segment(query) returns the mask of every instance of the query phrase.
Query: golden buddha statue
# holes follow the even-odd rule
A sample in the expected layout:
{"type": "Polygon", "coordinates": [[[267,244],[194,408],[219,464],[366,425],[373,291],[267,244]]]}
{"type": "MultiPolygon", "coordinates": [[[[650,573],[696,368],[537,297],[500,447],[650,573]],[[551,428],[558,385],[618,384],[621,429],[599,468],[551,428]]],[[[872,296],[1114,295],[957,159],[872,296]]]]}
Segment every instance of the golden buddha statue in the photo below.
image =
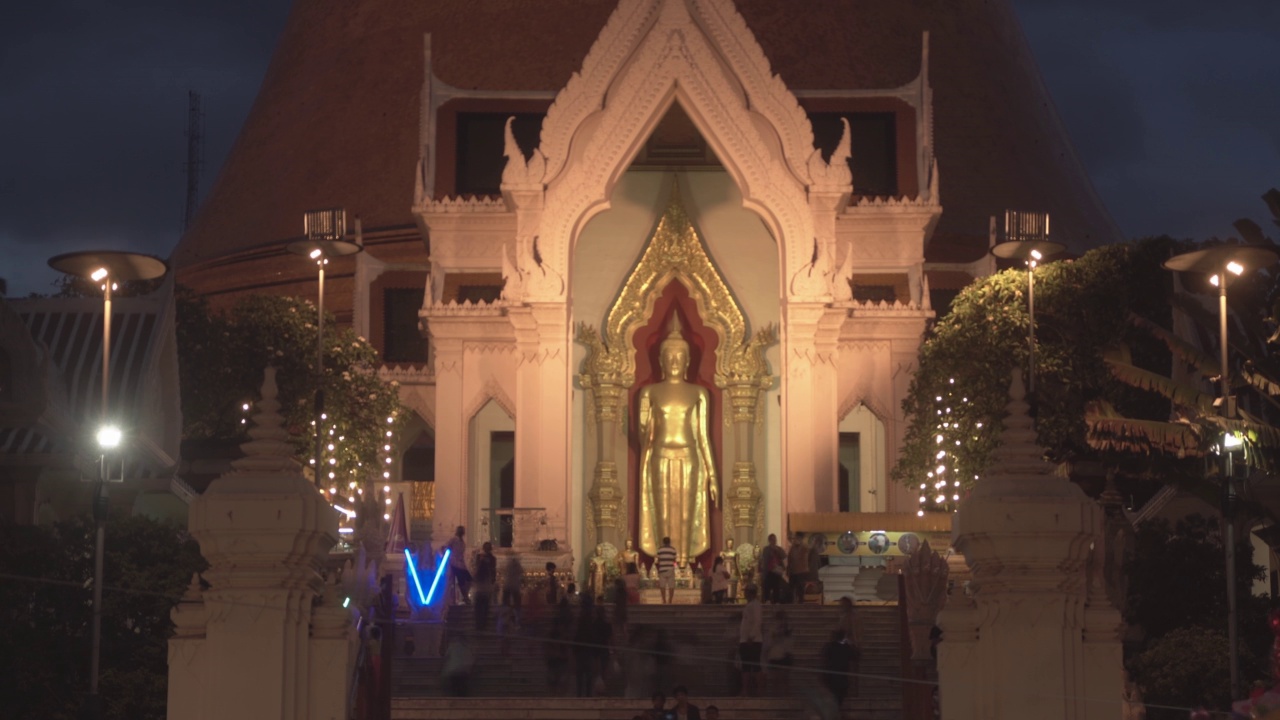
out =
{"type": "Polygon", "coordinates": [[[711,400],[707,390],[684,379],[690,364],[690,346],[683,338],[678,314],[673,314],[668,333],[659,347],[659,360],[664,379],[644,387],[639,394],[640,470],[640,547],[647,554],[654,557],[664,537],[669,537],[677,553],[677,564],[684,565],[710,548],[708,494],[714,504],[719,498],[710,437],[711,400]]]}
{"type": "Polygon", "coordinates": [[[640,566],[639,554],[634,548],[634,544],[631,539],[627,539],[623,550],[618,553],[618,563],[619,575],[625,575],[630,564],[635,564],[639,572],[640,566]]]}

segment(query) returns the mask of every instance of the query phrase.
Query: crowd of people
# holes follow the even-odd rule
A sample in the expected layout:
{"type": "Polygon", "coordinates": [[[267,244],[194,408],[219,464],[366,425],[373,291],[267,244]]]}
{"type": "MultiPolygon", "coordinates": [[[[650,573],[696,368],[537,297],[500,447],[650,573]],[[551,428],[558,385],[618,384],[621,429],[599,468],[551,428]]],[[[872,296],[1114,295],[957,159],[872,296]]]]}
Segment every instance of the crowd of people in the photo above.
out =
{"type": "MultiPolygon", "coordinates": [[[[676,685],[670,708],[665,694],[654,689],[671,687],[678,680],[677,651],[662,625],[628,623],[629,607],[639,600],[638,570],[632,565],[607,587],[579,593],[551,561],[531,577],[514,554],[504,561],[499,575],[499,561],[487,541],[468,563],[464,528],[459,527],[447,546],[450,551],[448,572],[458,602],[473,605],[475,634],[452,632],[445,647],[442,674],[446,691],[455,696],[469,695],[468,679],[476,661],[474,643],[481,633],[497,635],[503,655],[510,653],[514,640],[527,650],[540,647],[546,670],[547,689],[552,695],[650,697],[654,704],[640,718],[718,718],[720,712],[712,705],[701,709],[689,702],[687,689],[676,685]],[[526,631],[537,627],[545,630],[533,635],[526,631]]],[[[765,604],[779,605],[801,599],[818,565],[817,548],[798,534],[784,551],[771,534],[758,563],[760,586],[746,584],[741,612],[726,614],[725,642],[737,648],[733,656],[723,659],[732,686],[746,696],[791,694],[797,649],[787,611],[780,607],[770,612],[766,630],[765,604]]],[[[848,695],[856,695],[860,632],[855,604],[843,597],[839,623],[816,657],[821,685],[837,709],[848,695]]],[[[663,604],[674,601],[675,555],[665,537],[654,565],[663,604]]],[[[718,557],[704,575],[704,602],[726,603],[731,573],[718,557]]]]}

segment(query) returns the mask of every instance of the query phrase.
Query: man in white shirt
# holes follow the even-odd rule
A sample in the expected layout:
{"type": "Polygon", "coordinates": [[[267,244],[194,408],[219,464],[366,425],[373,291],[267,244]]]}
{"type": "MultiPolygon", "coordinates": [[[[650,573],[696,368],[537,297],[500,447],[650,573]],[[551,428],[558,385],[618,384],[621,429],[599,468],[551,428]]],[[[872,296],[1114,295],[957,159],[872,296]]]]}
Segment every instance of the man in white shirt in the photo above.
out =
{"type": "Polygon", "coordinates": [[[747,601],[743,611],[739,632],[739,652],[742,666],[743,694],[747,696],[761,695],[763,680],[760,663],[763,642],[762,621],[762,606],[758,599],[758,595],[755,585],[747,586],[744,594],[747,601]]]}

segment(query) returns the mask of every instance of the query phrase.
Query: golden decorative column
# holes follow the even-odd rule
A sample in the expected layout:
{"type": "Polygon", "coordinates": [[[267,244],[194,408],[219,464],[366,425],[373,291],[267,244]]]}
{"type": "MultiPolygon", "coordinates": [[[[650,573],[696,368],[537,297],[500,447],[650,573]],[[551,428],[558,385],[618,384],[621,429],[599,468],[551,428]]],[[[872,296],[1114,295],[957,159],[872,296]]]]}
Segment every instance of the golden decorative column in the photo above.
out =
{"type": "Polygon", "coordinates": [[[745,347],[733,355],[726,372],[717,374],[717,384],[724,388],[729,407],[725,417],[731,420],[733,441],[732,452],[733,463],[730,485],[725,494],[726,512],[724,522],[727,529],[732,527],[731,536],[739,543],[756,544],[755,532],[762,495],[758,483],[755,460],[755,431],[763,394],[772,386],[773,379],[764,357],[765,349],[776,342],[776,333],[772,327],[766,327],[758,332],[745,347]]]}
{"type": "Polygon", "coordinates": [[[595,330],[582,324],[578,329],[577,340],[587,346],[588,354],[580,380],[584,389],[590,393],[596,427],[596,460],[593,470],[592,483],[588,494],[596,530],[596,543],[609,543],[613,547],[621,546],[627,523],[625,509],[626,497],[619,478],[616,451],[631,375],[624,372],[605,350],[595,330]]]}

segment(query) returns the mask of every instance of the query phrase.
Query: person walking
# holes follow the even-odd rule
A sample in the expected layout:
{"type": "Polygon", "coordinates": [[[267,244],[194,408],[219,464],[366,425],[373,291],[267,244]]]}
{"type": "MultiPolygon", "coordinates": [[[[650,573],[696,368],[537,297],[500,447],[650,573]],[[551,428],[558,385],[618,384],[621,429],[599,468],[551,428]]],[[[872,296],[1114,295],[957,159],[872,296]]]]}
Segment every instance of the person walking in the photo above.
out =
{"type": "Polygon", "coordinates": [[[779,609],[775,616],[775,622],[771,628],[765,655],[769,681],[775,693],[788,694],[790,670],[794,662],[794,638],[785,611],[779,609]]]}
{"type": "Polygon", "coordinates": [[[851,597],[844,596],[839,599],[840,616],[837,630],[843,635],[851,650],[851,668],[854,675],[851,682],[851,692],[855,697],[859,694],[857,676],[860,666],[861,643],[863,638],[861,617],[856,610],[856,606],[851,597]]]}
{"type": "Polygon", "coordinates": [[[467,567],[465,532],[465,526],[458,526],[453,537],[445,546],[450,552],[449,566],[451,575],[463,603],[469,605],[470,601],[469,593],[473,577],[467,567]]]}
{"type": "Polygon", "coordinates": [[[762,550],[760,562],[762,570],[763,602],[775,604],[781,603],[782,595],[783,576],[786,563],[786,553],[778,544],[777,536],[771,533],[767,539],[767,544],[762,550]]]}
{"type": "Polygon", "coordinates": [[[502,583],[501,602],[503,606],[511,609],[515,624],[518,626],[521,620],[522,591],[524,578],[524,568],[517,555],[512,555],[506,564],[504,570],[502,583]]]}
{"type": "Polygon", "coordinates": [[[558,605],[561,598],[561,589],[556,573],[557,567],[555,563],[548,561],[545,566],[547,578],[545,587],[546,591],[545,599],[547,605],[554,608],[558,605]]]}
{"type": "Polygon", "coordinates": [[[723,557],[716,557],[710,572],[712,602],[715,604],[724,604],[729,587],[730,574],[723,557]]]}
{"type": "Polygon", "coordinates": [[[748,585],[745,592],[746,603],[744,607],[739,632],[739,652],[742,669],[743,696],[753,696],[761,694],[762,681],[760,664],[763,641],[762,628],[762,606],[758,599],[756,588],[748,585]]]}
{"type": "Polygon", "coordinates": [[[482,550],[476,557],[475,588],[475,626],[477,630],[487,630],[491,602],[496,584],[497,560],[492,551],[492,546],[490,542],[483,542],[482,550]]]}
{"type": "Polygon", "coordinates": [[[793,536],[787,559],[787,567],[792,598],[792,602],[799,603],[804,603],[804,589],[809,577],[809,548],[804,541],[804,533],[798,532],[793,536]]]}
{"type": "Polygon", "coordinates": [[[850,679],[849,671],[853,656],[853,649],[841,632],[837,630],[832,632],[831,637],[822,649],[822,684],[831,694],[837,708],[841,707],[849,689],[850,679]]]}
{"type": "Polygon", "coordinates": [[[662,544],[657,551],[656,560],[658,572],[659,586],[663,604],[673,604],[675,584],[675,566],[677,555],[677,551],[671,544],[669,537],[663,537],[662,544]]]}
{"type": "Polygon", "coordinates": [[[576,630],[573,640],[573,654],[576,683],[576,697],[593,697],[595,670],[598,657],[598,643],[593,602],[589,595],[582,597],[576,630]]]}

